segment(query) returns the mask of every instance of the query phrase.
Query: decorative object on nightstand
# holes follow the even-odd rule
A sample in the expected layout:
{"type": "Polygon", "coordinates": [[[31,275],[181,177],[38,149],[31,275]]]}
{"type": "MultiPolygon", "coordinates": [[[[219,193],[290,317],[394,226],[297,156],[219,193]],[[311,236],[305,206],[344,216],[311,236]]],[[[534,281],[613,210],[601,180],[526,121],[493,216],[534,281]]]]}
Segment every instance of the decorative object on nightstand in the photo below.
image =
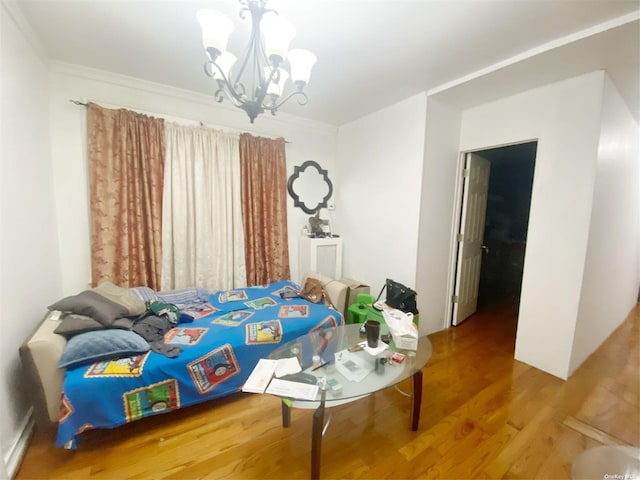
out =
{"type": "Polygon", "coordinates": [[[329,220],[320,218],[320,209],[318,209],[315,215],[309,218],[310,236],[316,238],[321,237],[325,237],[326,235],[324,227],[329,227],[329,220]]]}

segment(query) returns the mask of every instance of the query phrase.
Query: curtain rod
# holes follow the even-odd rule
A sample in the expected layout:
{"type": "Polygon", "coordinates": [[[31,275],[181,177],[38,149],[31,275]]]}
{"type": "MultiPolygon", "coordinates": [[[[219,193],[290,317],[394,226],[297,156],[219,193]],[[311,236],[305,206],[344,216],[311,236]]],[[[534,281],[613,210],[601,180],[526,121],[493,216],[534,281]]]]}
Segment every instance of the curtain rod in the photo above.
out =
{"type": "MultiPolygon", "coordinates": [[[[69,99],[69,102],[79,106],[84,106],[84,107],[88,106],[88,103],[73,99],[69,99]]],[[[199,125],[202,127],[206,127],[205,123],[202,121],[198,121],[199,125]]],[[[288,144],[292,143],[292,142],[285,139],[284,140],[286,144],[288,144]]],[[[250,132],[240,132],[243,133],[252,133],[250,132]]],[[[222,128],[226,128],[224,127],[219,127],[222,128]]],[[[125,108],[127,107],[122,107],[125,108]]],[[[187,120],[189,119],[184,119],[187,120]]]]}

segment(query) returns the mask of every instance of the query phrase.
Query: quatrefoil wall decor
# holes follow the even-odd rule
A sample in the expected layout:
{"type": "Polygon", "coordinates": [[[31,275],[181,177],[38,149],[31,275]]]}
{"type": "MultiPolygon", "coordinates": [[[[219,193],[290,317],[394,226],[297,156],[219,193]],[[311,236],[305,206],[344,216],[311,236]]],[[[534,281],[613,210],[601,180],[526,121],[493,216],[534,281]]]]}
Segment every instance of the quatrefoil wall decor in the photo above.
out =
{"type": "Polygon", "coordinates": [[[314,214],[318,209],[327,207],[327,203],[333,192],[333,186],[331,180],[329,179],[327,170],[323,169],[316,161],[308,160],[301,165],[294,167],[294,173],[289,177],[287,187],[288,192],[294,201],[294,206],[301,208],[306,214],[314,214]]]}

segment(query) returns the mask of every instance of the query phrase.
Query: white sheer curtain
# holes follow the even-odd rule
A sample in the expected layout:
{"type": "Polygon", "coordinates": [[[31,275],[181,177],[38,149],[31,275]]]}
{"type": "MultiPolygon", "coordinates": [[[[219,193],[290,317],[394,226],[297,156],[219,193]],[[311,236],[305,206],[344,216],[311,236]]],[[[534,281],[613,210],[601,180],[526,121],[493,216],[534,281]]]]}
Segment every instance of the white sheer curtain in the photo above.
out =
{"type": "Polygon", "coordinates": [[[166,138],[166,154],[164,178],[162,241],[162,289],[174,289],[194,286],[203,287],[212,292],[246,285],[246,271],[241,204],[240,166],[238,136],[206,128],[183,126],[166,122],[165,126],[166,138]]]}

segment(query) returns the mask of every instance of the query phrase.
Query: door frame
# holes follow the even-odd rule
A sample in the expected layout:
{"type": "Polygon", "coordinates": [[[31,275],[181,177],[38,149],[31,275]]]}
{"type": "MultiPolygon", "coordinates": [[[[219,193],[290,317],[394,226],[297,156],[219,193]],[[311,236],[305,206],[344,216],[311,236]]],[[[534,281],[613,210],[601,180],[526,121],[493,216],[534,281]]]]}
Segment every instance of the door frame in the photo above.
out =
{"type": "MultiPolygon", "coordinates": [[[[484,146],[480,146],[459,152],[458,157],[455,177],[454,192],[453,218],[450,236],[450,245],[449,268],[447,283],[447,295],[445,305],[445,312],[443,324],[444,329],[449,328],[453,326],[453,312],[454,310],[453,297],[455,293],[455,285],[457,278],[457,263],[459,248],[457,237],[459,232],[461,222],[464,187],[464,179],[463,175],[466,164],[466,155],[469,153],[475,153],[490,149],[506,147],[525,143],[536,142],[540,145],[540,140],[537,136],[531,138],[500,144],[484,146]]],[[[535,172],[538,164],[534,168],[534,176],[533,180],[535,183],[535,172]]]]}

